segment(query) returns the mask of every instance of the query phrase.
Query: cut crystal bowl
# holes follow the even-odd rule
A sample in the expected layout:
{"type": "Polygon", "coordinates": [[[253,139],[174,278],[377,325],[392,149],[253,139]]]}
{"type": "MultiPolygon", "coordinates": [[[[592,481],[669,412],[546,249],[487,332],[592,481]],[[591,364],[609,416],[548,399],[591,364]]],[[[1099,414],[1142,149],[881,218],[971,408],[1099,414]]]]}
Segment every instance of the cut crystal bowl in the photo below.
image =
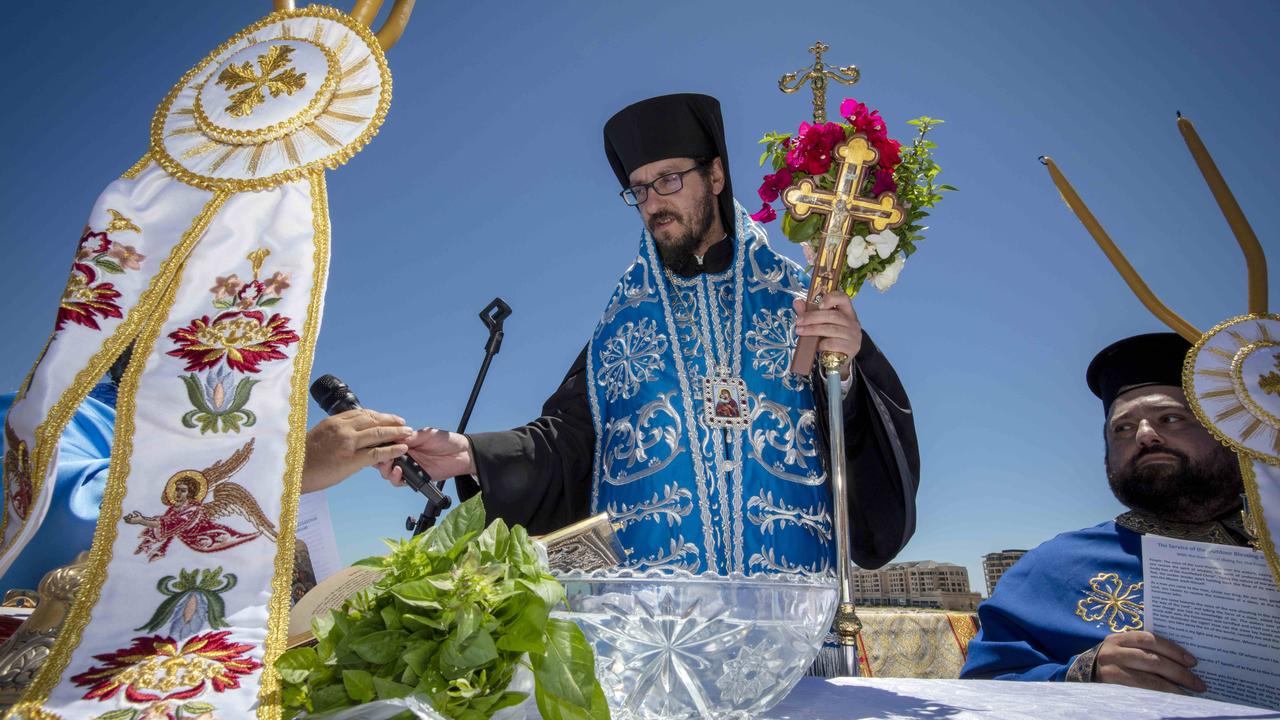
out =
{"type": "Polygon", "coordinates": [[[577,622],[594,648],[597,673],[615,720],[668,720],[702,718],[756,718],[784,698],[814,660],[832,623],[839,593],[833,576],[734,575],[695,574],[679,571],[643,571],[616,568],[588,573],[559,573],[567,593],[566,608],[552,614],[577,622]]]}

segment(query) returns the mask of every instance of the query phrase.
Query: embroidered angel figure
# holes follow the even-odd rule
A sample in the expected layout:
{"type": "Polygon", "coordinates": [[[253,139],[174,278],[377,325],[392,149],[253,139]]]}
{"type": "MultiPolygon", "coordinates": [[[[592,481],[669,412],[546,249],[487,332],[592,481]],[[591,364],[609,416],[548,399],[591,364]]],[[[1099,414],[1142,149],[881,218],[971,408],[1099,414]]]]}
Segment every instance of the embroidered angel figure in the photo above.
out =
{"type": "Polygon", "coordinates": [[[229,479],[247,463],[253,451],[254,441],[252,439],[228,458],[201,471],[184,470],[174,474],[166,484],[161,500],[168,507],[164,513],[155,517],[145,516],[135,510],[122,517],[125,523],[144,526],[135,554],[145,554],[150,562],[163,557],[175,537],[196,552],[214,553],[249,542],[263,535],[275,542],[277,534],[276,528],[247,489],[229,479]],[[236,514],[254,527],[252,531],[240,531],[214,520],[236,514]],[[204,501],[211,493],[212,499],[204,501]]]}

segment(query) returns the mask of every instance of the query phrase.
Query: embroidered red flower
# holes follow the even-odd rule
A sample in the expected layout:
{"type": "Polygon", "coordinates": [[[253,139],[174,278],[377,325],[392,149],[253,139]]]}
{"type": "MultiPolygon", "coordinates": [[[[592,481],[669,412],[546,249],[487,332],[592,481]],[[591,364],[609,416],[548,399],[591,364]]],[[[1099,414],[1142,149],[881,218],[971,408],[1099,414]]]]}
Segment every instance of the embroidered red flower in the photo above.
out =
{"type": "Polygon", "coordinates": [[[168,636],[138,637],[126,648],[110,653],[95,655],[94,659],[103,663],[71,678],[76,685],[89,688],[82,699],[104,701],[113,698],[123,689],[126,701],[135,703],[189,699],[202,693],[208,688],[218,692],[240,688],[239,678],[260,669],[262,664],[246,655],[254,645],[237,643],[228,639],[230,632],[225,630],[197,635],[180,644],[168,636]]]}
{"type": "Polygon", "coordinates": [[[93,232],[87,227],[86,227],[79,242],[79,248],[77,254],[77,260],[82,260],[90,258],[100,254],[109,252],[112,246],[112,242],[106,232],[93,232]]]}
{"type": "Polygon", "coordinates": [[[115,302],[122,296],[111,283],[106,282],[94,284],[98,273],[88,264],[78,262],[73,265],[73,270],[66,285],[56,320],[55,331],[63,329],[68,321],[99,331],[100,327],[95,318],[123,318],[122,308],[115,302]]]}
{"type": "Polygon", "coordinates": [[[216,366],[225,358],[227,366],[236,371],[251,373],[259,372],[259,363],[288,358],[281,349],[299,341],[299,336],[288,327],[289,318],[275,313],[268,320],[262,311],[252,310],[224,312],[211,319],[207,315],[195,320],[191,324],[170,333],[169,337],[178,347],[167,352],[169,356],[180,358],[187,362],[186,371],[193,372],[205,370],[216,366]]]}

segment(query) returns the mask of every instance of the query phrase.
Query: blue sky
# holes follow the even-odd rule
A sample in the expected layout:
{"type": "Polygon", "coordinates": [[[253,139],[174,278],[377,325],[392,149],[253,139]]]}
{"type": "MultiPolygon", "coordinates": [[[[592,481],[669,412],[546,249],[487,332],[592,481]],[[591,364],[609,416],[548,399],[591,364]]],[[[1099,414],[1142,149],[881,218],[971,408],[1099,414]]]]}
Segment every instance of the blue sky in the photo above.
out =
{"type": "MultiPolygon", "coordinates": [[[[399,413],[416,425],[456,426],[482,355],[485,333],[475,314],[497,294],[515,310],[471,424],[475,430],[504,429],[531,419],[581,348],[638,241],[640,222],[620,201],[601,147],[601,125],[616,109],[643,97],[675,91],[709,92],[722,100],[737,197],[755,207],[757,139],[768,130],[791,130],[809,115],[808,98],[778,93],[777,77],[806,64],[815,38],[830,44],[829,62],[860,65],[863,82],[831,94],[831,113],[846,95],[880,109],[895,137],[908,139],[906,120],[924,113],[948,121],[936,133],[944,180],[961,188],[933,214],[933,228],[891,293],[864,292],[855,303],[862,320],[900,372],[915,407],[923,465],[918,531],[899,560],[932,559],[967,564],[974,589],[983,592],[980,555],[1004,548],[1033,546],[1057,533],[1106,520],[1120,511],[1102,476],[1100,406],[1083,384],[1083,370],[1097,349],[1125,335],[1163,329],[1130,294],[1054,191],[1037,155],[1051,154],[1158,294],[1201,329],[1245,311],[1244,262],[1175,129],[1175,109],[1193,119],[1274,261],[1280,225],[1280,147],[1274,73],[1280,65],[1280,4],[1263,2],[1046,2],[844,3],[813,16],[772,2],[419,3],[404,38],[389,54],[395,85],[391,114],[376,141],[329,179],[334,246],[326,312],[314,369],[346,378],[369,407],[399,413]]],[[[0,168],[0,241],[8,300],[0,317],[0,389],[15,389],[47,336],[75,242],[96,194],[144,152],[151,114],[172,83],[216,44],[269,11],[268,0],[208,2],[25,3],[7,10],[10,38],[0,51],[8,109],[0,118],[6,161],[0,168]]],[[[421,505],[418,498],[365,471],[328,493],[346,561],[372,553],[421,505]]],[[[773,223],[773,245],[799,258],[773,223]]]]}

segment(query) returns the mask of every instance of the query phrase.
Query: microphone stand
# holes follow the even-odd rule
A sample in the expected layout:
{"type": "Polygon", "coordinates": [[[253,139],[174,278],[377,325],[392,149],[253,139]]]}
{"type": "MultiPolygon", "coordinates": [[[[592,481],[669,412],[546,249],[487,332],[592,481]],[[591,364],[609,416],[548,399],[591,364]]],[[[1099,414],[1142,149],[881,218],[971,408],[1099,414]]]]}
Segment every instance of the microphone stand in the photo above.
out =
{"type": "MultiPolygon", "coordinates": [[[[489,331],[489,335],[485,345],[485,355],[456,432],[460,434],[464,433],[493,358],[500,350],[504,334],[503,323],[513,310],[500,298],[495,298],[478,315],[489,331]]],[[[443,489],[442,480],[437,486],[435,480],[428,483],[438,490],[430,496],[424,509],[416,520],[411,515],[406,520],[406,530],[411,530],[415,536],[434,526],[441,512],[451,505],[451,498],[438,491],[443,489]]]]}

